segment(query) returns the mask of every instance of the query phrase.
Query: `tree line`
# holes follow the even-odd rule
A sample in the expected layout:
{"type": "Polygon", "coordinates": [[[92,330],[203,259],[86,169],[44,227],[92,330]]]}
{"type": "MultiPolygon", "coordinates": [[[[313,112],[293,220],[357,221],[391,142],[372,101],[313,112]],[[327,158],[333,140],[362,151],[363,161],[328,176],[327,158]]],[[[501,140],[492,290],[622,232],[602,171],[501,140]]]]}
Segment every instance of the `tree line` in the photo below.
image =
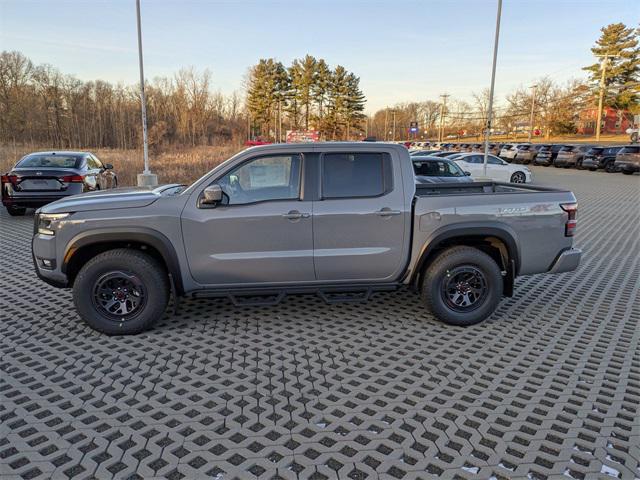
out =
{"type": "MultiPolygon", "coordinates": [[[[101,80],[83,81],[71,75],[66,75],[49,65],[35,65],[21,53],[3,51],[0,55],[0,143],[24,143],[62,148],[104,147],[125,149],[136,148],[141,145],[141,121],[139,85],[115,85],[101,80]]],[[[150,147],[155,148],[170,144],[191,145],[210,145],[244,137],[246,130],[242,96],[236,92],[228,96],[212,90],[211,73],[207,70],[199,72],[191,68],[181,70],[172,77],[159,77],[145,85],[150,147]]]]}
{"type": "Polygon", "coordinates": [[[331,140],[340,139],[347,139],[361,132],[365,99],[359,85],[360,79],[340,65],[331,70],[325,60],[306,55],[303,59],[295,59],[288,68],[274,58],[262,59],[250,69],[247,85],[247,98],[246,102],[250,119],[251,136],[260,136],[282,140],[285,129],[296,130],[318,130],[322,138],[331,140]]]}

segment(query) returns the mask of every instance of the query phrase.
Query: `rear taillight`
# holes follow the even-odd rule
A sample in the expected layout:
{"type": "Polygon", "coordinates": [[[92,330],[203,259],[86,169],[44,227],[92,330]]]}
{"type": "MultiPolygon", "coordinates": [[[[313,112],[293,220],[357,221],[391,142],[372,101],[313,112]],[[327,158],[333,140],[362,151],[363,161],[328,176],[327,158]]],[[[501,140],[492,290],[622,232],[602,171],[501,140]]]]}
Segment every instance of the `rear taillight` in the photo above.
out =
{"type": "Polygon", "coordinates": [[[560,204],[560,207],[568,214],[568,218],[565,227],[565,236],[570,237],[574,236],[577,225],[577,203],[566,203],[564,204],[560,204]]]}
{"type": "Polygon", "coordinates": [[[66,183],[80,183],[84,182],[84,177],[80,175],[68,175],[59,178],[60,181],[66,183]]]}
{"type": "Polygon", "coordinates": [[[18,182],[19,184],[20,177],[19,177],[15,175],[2,175],[0,179],[0,183],[10,183],[15,186],[18,182]]]}

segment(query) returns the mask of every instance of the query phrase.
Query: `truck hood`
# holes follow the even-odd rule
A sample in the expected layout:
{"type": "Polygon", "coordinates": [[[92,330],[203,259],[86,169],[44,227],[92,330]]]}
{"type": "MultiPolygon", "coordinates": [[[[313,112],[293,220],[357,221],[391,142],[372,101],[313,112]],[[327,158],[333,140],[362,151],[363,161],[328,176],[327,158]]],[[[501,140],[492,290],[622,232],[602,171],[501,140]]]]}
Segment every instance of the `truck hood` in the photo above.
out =
{"type": "Polygon", "coordinates": [[[53,202],[42,207],[39,211],[43,213],[59,213],[89,211],[126,208],[134,208],[143,207],[149,205],[158,199],[161,194],[159,190],[163,187],[153,189],[142,187],[136,187],[132,188],[121,188],[84,193],[67,197],[53,202]]]}

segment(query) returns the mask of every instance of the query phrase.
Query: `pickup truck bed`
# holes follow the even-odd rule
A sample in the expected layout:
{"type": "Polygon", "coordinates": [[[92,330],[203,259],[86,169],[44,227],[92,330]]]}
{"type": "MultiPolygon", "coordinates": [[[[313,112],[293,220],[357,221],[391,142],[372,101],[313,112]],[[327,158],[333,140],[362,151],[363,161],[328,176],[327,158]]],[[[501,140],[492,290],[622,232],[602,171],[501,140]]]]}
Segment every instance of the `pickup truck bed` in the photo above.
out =
{"type": "Polygon", "coordinates": [[[577,268],[581,251],[572,248],[572,236],[575,229],[576,199],[571,192],[527,185],[513,185],[490,182],[416,185],[412,162],[406,148],[391,143],[336,143],[270,145],[247,149],[220,165],[187,188],[127,189],[75,196],[43,207],[36,213],[33,253],[36,270],[41,279],[57,286],[74,288],[74,302],[83,319],[96,329],[108,333],[135,333],[150,327],[165,309],[169,294],[199,296],[229,296],[233,302],[244,305],[250,295],[271,296],[254,301],[279,301],[289,293],[318,292],[326,301],[353,300],[352,291],[362,292],[356,300],[368,299],[372,292],[408,285],[421,292],[426,305],[438,318],[455,325],[469,325],[490,316],[503,295],[511,295],[517,275],[548,272],[559,273],[577,268]]]}

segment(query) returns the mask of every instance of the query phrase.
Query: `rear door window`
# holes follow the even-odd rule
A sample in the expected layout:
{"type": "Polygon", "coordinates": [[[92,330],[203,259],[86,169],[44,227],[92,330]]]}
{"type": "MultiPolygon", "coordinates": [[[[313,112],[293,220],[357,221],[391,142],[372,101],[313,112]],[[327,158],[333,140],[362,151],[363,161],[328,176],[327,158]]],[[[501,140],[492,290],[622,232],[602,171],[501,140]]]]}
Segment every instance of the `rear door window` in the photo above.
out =
{"type": "Polygon", "coordinates": [[[322,155],[321,174],[322,198],[326,199],[339,198],[356,198],[380,196],[392,190],[391,157],[385,153],[330,153],[322,155]]]}

